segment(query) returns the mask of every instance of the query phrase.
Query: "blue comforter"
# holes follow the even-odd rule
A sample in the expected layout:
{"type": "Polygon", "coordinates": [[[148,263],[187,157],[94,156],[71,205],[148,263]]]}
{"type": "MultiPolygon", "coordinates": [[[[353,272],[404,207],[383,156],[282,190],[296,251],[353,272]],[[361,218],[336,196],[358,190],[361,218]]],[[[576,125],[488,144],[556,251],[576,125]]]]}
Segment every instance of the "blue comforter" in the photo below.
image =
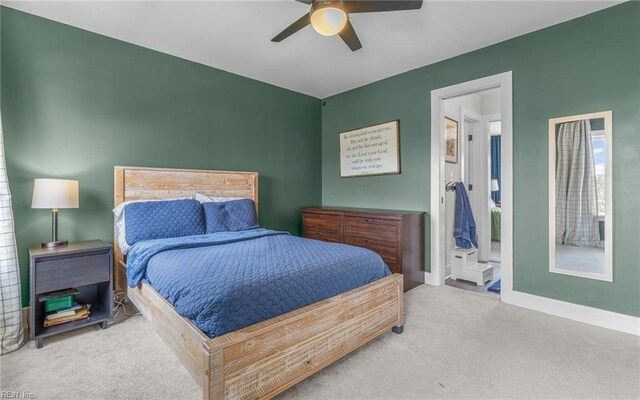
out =
{"type": "Polygon", "coordinates": [[[141,281],[147,282],[172,304],[179,314],[189,319],[211,338],[219,336],[356,288],[389,275],[389,269],[377,254],[362,248],[294,237],[287,233],[260,229],[238,232],[222,232],[211,234],[140,242],[130,249],[127,262],[127,274],[129,285],[134,288],[141,281]]]}

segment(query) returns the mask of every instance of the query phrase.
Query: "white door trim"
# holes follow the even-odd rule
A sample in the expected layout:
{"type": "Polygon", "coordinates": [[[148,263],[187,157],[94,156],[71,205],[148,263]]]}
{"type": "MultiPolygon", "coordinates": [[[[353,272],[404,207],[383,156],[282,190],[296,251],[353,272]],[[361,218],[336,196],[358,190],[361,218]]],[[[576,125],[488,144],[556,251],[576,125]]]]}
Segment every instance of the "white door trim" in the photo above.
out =
{"type": "Polygon", "coordinates": [[[431,93],[431,185],[430,189],[431,245],[431,267],[430,278],[432,285],[439,286],[444,284],[445,260],[445,229],[444,184],[445,180],[444,171],[444,157],[445,143],[442,136],[444,116],[443,112],[442,101],[448,98],[456,97],[493,88],[500,88],[501,98],[502,144],[501,152],[502,170],[502,183],[501,194],[502,198],[501,233],[502,244],[501,249],[502,286],[501,295],[501,300],[510,304],[513,288],[512,274],[513,270],[513,227],[512,144],[512,124],[513,118],[512,95],[512,71],[503,73],[434,90],[431,93]]]}

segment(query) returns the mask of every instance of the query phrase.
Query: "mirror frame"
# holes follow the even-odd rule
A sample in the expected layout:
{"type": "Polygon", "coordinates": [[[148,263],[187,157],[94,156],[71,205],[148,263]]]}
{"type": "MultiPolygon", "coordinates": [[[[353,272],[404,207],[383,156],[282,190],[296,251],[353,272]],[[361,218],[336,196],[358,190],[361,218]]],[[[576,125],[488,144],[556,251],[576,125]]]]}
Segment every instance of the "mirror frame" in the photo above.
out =
{"type": "Polygon", "coordinates": [[[549,272],[604,281],[613,282],[612,245],[613,247],[612,222],[613,217],[612,210],[612,153],[612,111],[605,111],[592,113],[549,119],[549,203],[549,272]],[[605,160],[605,177],[606,181],[605,188],[605,243],[604,247],[605,253],[605,274],[599,274],[590,272],[576,271],[556,268],[555,262],[556,256],[556,241],[555,222],[556,194],[555,186],[556,166],[556,126],[562,123],[586,119],[604,119],[605,145],[606,149],[605,160]]]}

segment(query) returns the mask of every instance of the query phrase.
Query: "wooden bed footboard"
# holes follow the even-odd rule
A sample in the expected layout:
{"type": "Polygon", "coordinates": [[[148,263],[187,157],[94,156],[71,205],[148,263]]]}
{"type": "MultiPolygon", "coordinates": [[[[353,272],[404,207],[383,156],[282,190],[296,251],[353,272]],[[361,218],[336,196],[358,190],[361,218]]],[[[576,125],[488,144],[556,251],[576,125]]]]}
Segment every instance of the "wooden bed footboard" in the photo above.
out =
{"type": "Polygon", "coordinates": [[[210,356],[209,364],[211,376],[209,388],[204,388],[204,399],[234,399],[271,398],[392,328],[403,324],[402,289],[402,275],[396,274],[354,290],[205,342],[205,346],[210,356]]]}
{"type": "Polygon", "coordinates": [[[267,399],[271,398],[382,334],[403,325],[403,280],[401,274],[394,274],[359,288],[271,319],[216,338],[210,339],[188,320],[177,314],[171,305],[149,285],[141,284],[136,288],[127,290],[128,298],[150,322],[202,388],[204,400],[243,399],[267,399]]]}

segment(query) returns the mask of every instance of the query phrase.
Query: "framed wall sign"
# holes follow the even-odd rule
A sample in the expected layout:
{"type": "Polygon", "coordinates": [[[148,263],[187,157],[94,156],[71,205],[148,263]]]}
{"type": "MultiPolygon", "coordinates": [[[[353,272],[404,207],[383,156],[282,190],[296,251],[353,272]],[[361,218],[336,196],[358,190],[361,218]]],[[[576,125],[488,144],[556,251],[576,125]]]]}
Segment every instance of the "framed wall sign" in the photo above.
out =
{"type": "Polygon", "coordinates": [[[339,133],[340,157],[340,165],[341,177],[350,177],[395,174],[400,174],[399,119],[379,124],[339,133]]]}
{"type": "Polygon", "coordinates": [[[458,139],[459,135],[458,128],[458,122],[445,116],[444,124],[445,144],[446,145],[445,152],[445,161],[449,163],[458,163],[458,139]]]}

